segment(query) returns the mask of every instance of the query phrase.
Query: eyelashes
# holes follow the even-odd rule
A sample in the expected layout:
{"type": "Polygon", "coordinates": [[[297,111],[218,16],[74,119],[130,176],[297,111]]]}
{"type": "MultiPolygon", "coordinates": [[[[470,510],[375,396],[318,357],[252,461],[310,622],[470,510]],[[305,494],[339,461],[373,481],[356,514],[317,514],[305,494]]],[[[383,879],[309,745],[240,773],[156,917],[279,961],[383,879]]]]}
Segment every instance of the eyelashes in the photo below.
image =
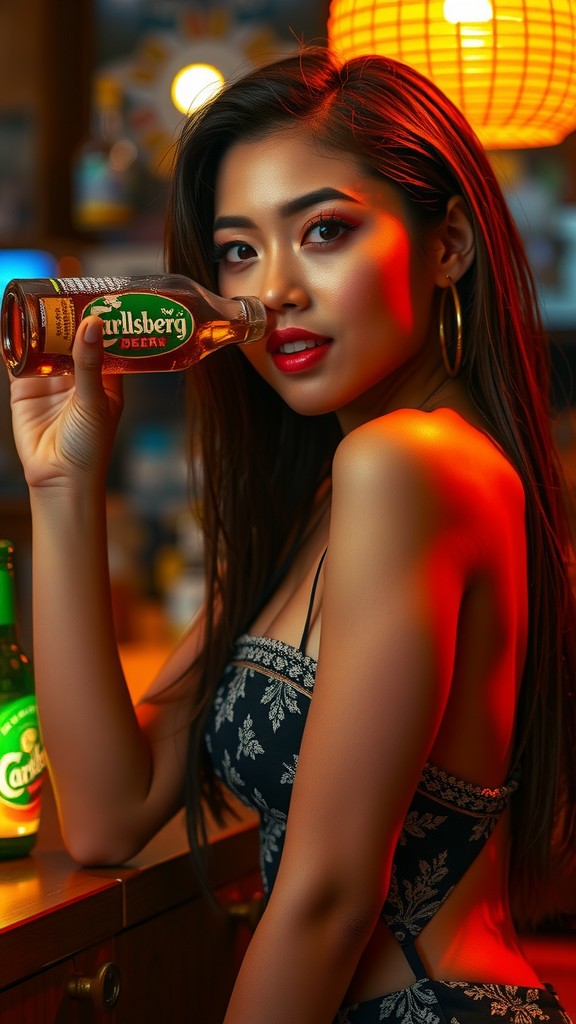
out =
{"type": "Polygon", "coordinates": [[[303,235],[303,242],[316,228],[319,232],[324,231],[327,235],[331,232],[333,237],[322,237],[314,242],[310,241],[306,243],[323,247],[333,244],[340,240],[344,235],[353,231],[358,227],[358,223],[334,211],[328,213],[322,212],[310,219],[304,228],[303,235]]]}
{"type": "MultiPolygon", "coordinates": [[[[359,223],[335,211],[323,211],[313,217],[302,227],[300,247],[309,247],[319,250],[332,248],[342,242],[347,235],[359,227],[359,223]]],[[[258,257],[258,252],[252,244],[240,238],[236,238],[220,243],[214,242],[211,255],[214,264],[226,264],[228,268],[235,269],[243,264],[247,264],[258,257]]]]}
{"type": "Polygon", "coordinates": [[[256,255],[253,247],[239,240],[231,240],[231,241],[219,244],[215,242],[212,248],[212,260],[215,264],[224,262],[235,263],[248,262],[245,260],[240,259],[236,260],[227,260],[228,255],[235,249],[241,250],[242,249],[252,250],[252,254],[256,255]]]}

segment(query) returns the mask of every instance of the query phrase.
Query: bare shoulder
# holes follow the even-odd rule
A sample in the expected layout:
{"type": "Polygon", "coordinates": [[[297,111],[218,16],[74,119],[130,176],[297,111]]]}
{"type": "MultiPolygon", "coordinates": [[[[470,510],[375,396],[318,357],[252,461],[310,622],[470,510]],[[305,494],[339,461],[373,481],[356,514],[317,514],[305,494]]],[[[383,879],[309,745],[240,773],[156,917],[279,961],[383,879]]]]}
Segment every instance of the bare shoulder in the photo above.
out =
{"type": "Polygon", "coordinates": [[[346,500],[350,491],[370,503],[379,503],[381,499],[398,504],[416,503],[429,514],[433,507],[439,513],[468,514],[505,503],[515,512],[523,513],[523,488],[516,470],[491,438],[449,408],[429,413],[407,408],[370,421],[346,435],[338,448],[334,463],[334,498],[346,500]]]}

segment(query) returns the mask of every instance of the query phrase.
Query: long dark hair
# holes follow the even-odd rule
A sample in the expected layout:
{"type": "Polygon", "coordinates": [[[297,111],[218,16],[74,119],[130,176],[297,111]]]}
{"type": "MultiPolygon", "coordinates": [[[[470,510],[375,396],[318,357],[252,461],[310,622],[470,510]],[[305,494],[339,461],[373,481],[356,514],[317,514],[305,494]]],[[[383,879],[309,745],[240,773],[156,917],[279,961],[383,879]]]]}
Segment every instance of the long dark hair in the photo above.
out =
{"type": "MultiPolygon", "coordinates": [[[[450,197],[460,194],[467,204],[476,242],[476,261],[459,283],[464,322],[465,347],[461,375],[488,428],[519,473],[525,491],[529,562],[530,624],[526,662],[519,701],[513,761],[522,767],[522,783],[513,804],[513,882],[527,916],[539,911],[527,895],[544,894],[553,832],[557,852],[567,856],[576,825],[576,716],[573,688],[576,671],[573,600],[567,572],[568,540],[558,472],[550,432],[548,401],[549,351],[537,310],[533,282],[521,242],[488,158],[462,115],[435,86],[409,67],[384,57],[366,56],[342,64],[324,48],[312,48],[252,72],[231,85],[189,121],[178,146],[172,182],[167,232],[167,260],[171,271],[186,273],[217,291],[211,248],[216,175],[223,155],[236,141],[255,140],[274,132],[304,130],[322,151],[352,153],[369,173],[381,176],[400,191],[418,222],[441,221],[450,197]]],[[[205,757],[204,732],[216,685],[235,638],[244,628],[292,538],[305,527],[319,481],[327,474],[340,433],[334,416],[305,418],[293,413],[257,375],[238,351],[229,349],[201,363],[189,375],[192,456],[201,463],[208,599],[205,648],[195,669],[202,679],[189,744],[188,803],[191,841],[196,852],[204,798],[215,813],[224,799],[205,757]]]]}

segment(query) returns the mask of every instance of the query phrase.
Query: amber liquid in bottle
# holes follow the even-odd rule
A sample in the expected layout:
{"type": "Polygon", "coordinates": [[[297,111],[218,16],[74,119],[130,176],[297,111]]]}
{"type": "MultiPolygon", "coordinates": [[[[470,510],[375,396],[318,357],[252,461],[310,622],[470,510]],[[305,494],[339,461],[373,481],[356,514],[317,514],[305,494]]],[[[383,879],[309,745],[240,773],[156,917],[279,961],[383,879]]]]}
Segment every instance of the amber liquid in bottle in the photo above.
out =
{"type": "Polygon", "coordinates": [[[73,374],[72,346],[75,332],[81,320],[92,313],[102,317],[104,328],[104,373],[161,372],[183,370],[226,345],[258,340],[266,331],[266,312],[261,302],[252,296],[224,300],[182,275],[160,275],[140,278],[76,278],[13,280],[7,287],[3,298],[1,317],[3,355],[10,371],[16,376],[73,374]]]}

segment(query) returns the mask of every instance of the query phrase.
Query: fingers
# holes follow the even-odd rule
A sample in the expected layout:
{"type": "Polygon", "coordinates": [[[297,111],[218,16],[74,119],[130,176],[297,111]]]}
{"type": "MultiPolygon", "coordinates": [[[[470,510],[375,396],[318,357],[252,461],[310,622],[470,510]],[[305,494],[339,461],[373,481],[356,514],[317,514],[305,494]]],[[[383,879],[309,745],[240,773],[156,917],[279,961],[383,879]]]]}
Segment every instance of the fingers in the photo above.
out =
{"type": "Polygon", "coordinates": [[[80,367],[90,370],[95,369],[101,372],[103,352],[103,323],[100,317],[96,315],[90,315],[82,320],[77,330],[73,348],[74,361],[76,370],[80,367]]]}
{"type": "Polygon", "coordinates": [[[81,398],[89,400],[102,395],[103,388],[102,381],[103,347],[103,324],[101,318],[95,315],[91,315],[82,320],[79,326],[74,340],[73,353],[75,376],[75,384],[77,395],[81,398]]]}
{"type": "Polygon", "coordinates": [[[75,395],[85,407],[94,406],[113,410],[113,416],[117,419],[123,408],[123,384],[121,374],[102,374],[104,348],[103,343],[103,322],[99,316],[91,315],[82,320],[77,331],[73,347],[73,355],[75,371],[75,395]]]}

